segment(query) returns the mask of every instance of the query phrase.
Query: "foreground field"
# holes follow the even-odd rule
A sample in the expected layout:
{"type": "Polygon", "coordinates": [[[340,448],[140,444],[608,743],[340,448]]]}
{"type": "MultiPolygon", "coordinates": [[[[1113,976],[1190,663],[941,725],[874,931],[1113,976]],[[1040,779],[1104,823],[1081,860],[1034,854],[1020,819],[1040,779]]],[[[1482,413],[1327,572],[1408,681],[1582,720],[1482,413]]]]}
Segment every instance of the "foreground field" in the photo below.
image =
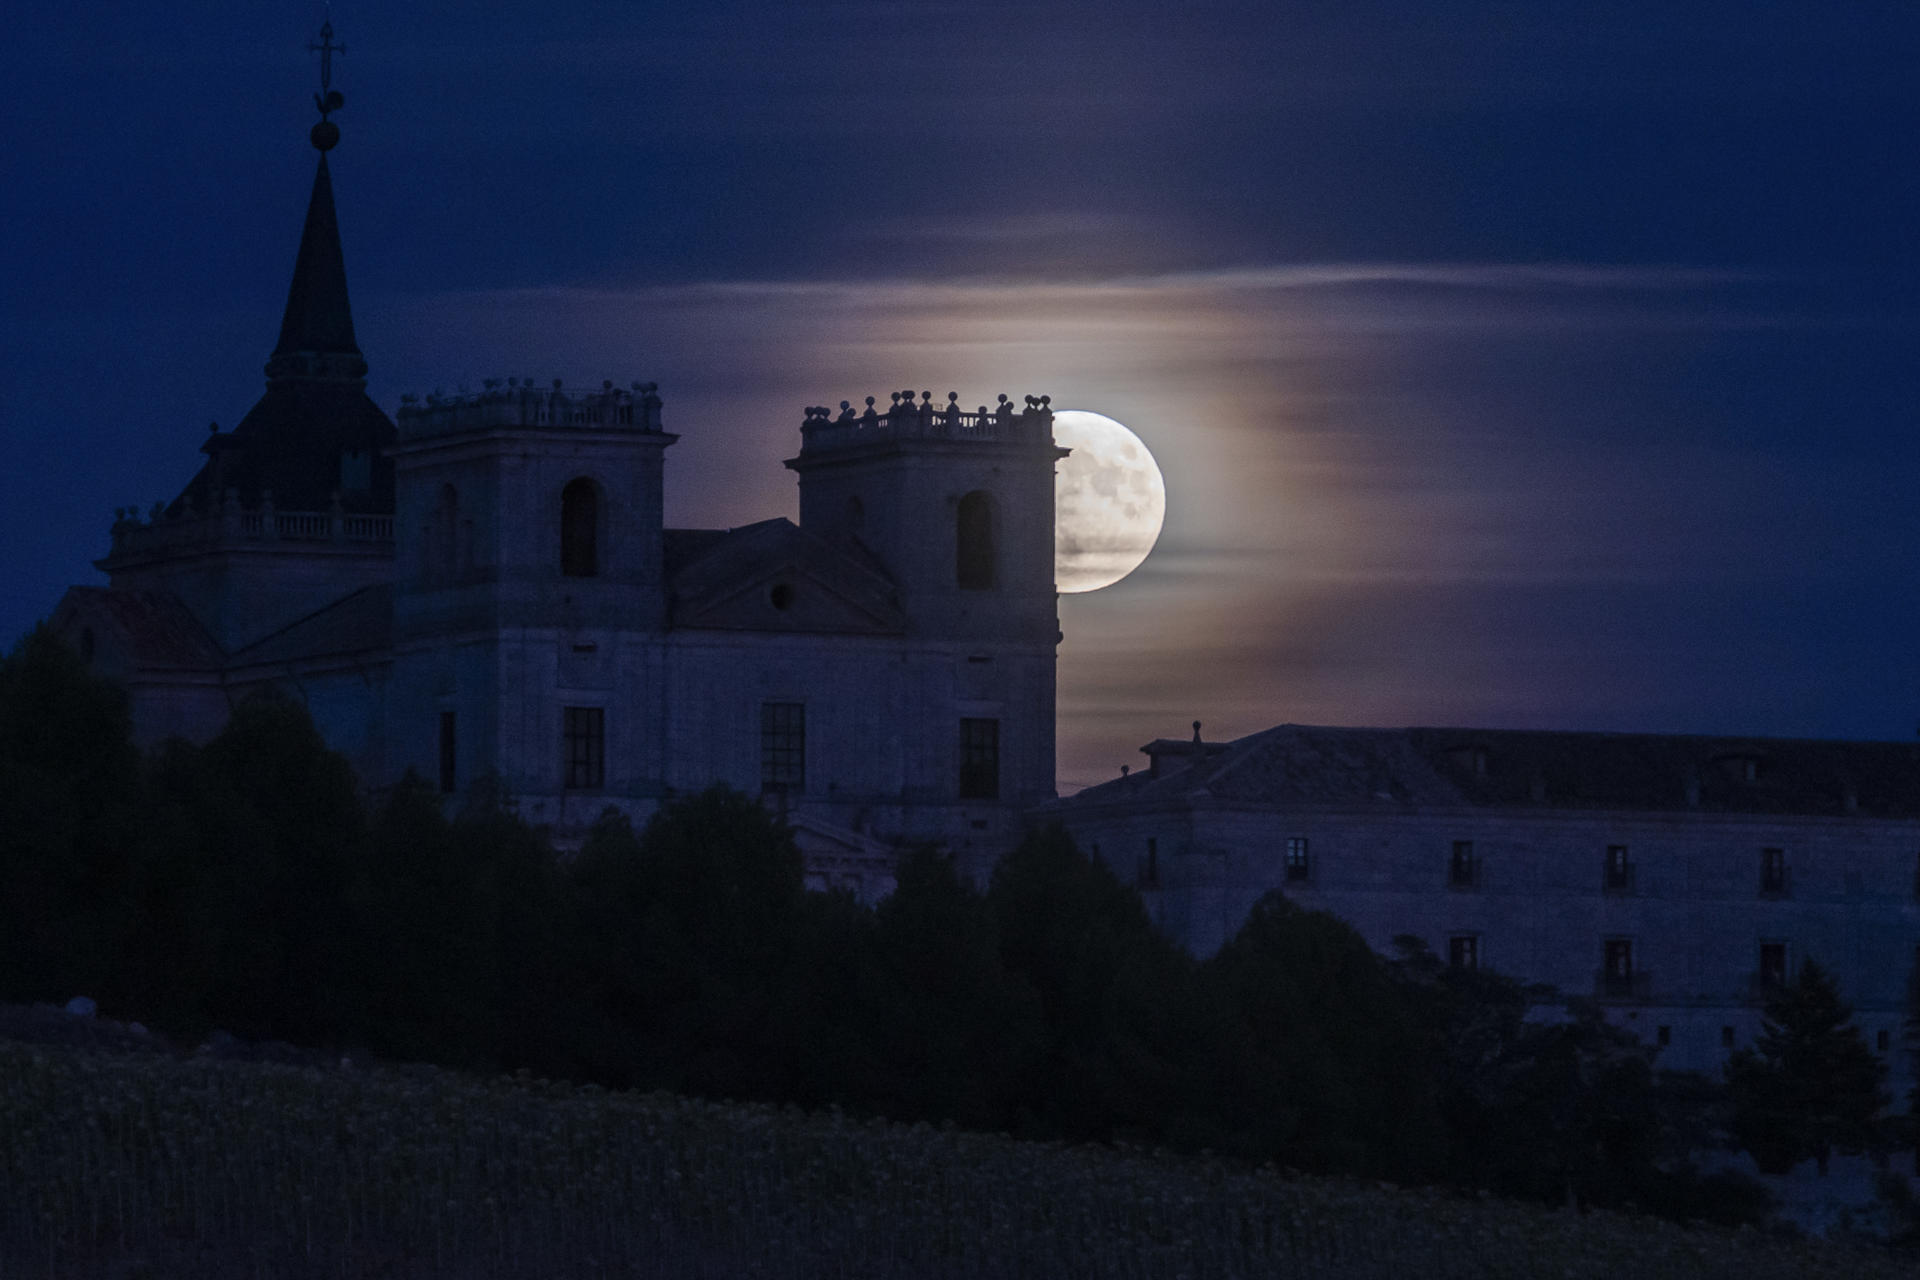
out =
{"type": "Polygon", "coordinates": [[[945,1277],[1734,1277],[1750,1280],[1911,1276],[1912,1259],[1599,1214],[1584,1216],[1138,1153],[1021,1143],[995,1137],[505,1079],[481,1080],[429,1069],[336,1070],[91,1052],[0,1041],[0,1277],[415,1277],[945,1277]]]}

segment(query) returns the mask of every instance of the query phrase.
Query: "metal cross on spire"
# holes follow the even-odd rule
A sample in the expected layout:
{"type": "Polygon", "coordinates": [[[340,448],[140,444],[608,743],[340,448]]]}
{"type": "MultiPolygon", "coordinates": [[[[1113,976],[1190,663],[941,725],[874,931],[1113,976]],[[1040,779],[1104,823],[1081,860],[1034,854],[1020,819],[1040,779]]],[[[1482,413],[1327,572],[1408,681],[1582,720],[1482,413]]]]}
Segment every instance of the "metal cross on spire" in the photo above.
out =
{"type": "Polygon", "coordinates": [[[314,96],[324,121],[330,111],[342,105],[342,96],[331,91],[331,58],[334,53],[344,54],[347,50],[344,44],[337,45],[332,42],[333,32],[330,21],[325,21],[321,29],[319,43],[309,42],[307,49],[321,54],[321,76],[322,92],[314,96]]]}

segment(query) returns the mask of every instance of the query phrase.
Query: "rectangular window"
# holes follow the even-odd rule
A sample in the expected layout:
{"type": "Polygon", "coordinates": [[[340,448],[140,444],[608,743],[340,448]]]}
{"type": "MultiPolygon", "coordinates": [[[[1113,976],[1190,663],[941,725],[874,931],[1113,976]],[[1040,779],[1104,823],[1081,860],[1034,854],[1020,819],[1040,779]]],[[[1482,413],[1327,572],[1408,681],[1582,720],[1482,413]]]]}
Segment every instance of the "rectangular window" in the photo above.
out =
{"type": "Polygon", "coordinates": [[[1633,995],[1635,976],[1631,939],[1614,938],[1603,940],[1603,964],[1601,976],[1601,988],[1604,995],[1615,997],[1629,997],[1633,995]]]}
{"type": "Polygon", "coordinates": [[[1881,1053],[1889,1052],[1890,1042],[1890,1032],[1885,1029],[1881,1029],[1876,1032],[1876,1050],[1881,1053]]]}
{"type": "Polygon", "coordinates": [[[1448,942],[1448,961],[1451,968],[1466,970],[1473,970],[1479,968],[1478,936],[1469,934],[1450,935],[1448,942]]]}
{"type": "Polygon", "coordinates": [[[999,723],[997,719],[981,719],[967,718],[960,721],[961,752],[959,784],[960,799],[997,799],[999,795],[999,723]]]}
{"type": "Polygon", "coordinates": [[[1661,1025],[1657,1027],[1656,1039],[1659,1046],[1665,1047],[1671,1045],[1671,1027],[1668,1025],[1661,1025]]]}
{"type": "Polygon", "coordinates": [[[1760,944],[1758,977],[1761,989],[1771,991],[1784,986],[1787,980],[1787,945],[1779,941],[1760,944]]]}
{"type": "Polygon", "coordinates": [[[1761,893],[1766,894],[1783,894],[1787,892],[1788,879],[1786,853],[1783,848],[1763,848],[1761,852],[1761,893]]]}
{"type": "Polygon", "coordinates": [[[761,705],[761,786],[763,792],[801,793],[805,786],[805,707],[803,703],[769,702],[761,705]]]}
{"type": "Polygon", "coordinates": [[[1287,840],[1285,864],[1285,879],[1290,882],[1304,882],[1310,880],[1311,868],[1308,838],[1302,837],[1291,837],[1287,840]]]}
{"type": "Polygon", "coordinates": [[[456,713],[452,711],[442,711],[439,716],[439,789],[444,794],[452,794],[456,789],[457,782],[456,733],[456,713]]]}
{"type": "Polygon", "coordinates": [[[605,715],[603,707],[564,707],[563,713],[564,787],[571,790],[591,790],[603,787],[605,768],[605,715]]]}
{"type": "Polygon", "coordinates": [[[1472,841],[1454,841],[1452,845],[1448,873],[1448,882],[1451,887],[1470,887],[1477,883],[1477,863],[1472,841]]]}
{"type": "Polygon", "coordinates": [[[1735,1028],[1730,1025],[1724,1025],[1721,1029],[1721,1043],[1723,1048],[1732,1049],[1735,1045],[1735,1028]]]}
{"type": "Polygon", "coordinates": [[[1629,851],[1627,845],[1608,845],[1606,851],[1603,883],[1606,890],[1618,892],[1632,888],[1632,865],[1629,859],[1629,851]]]}
{"type": "Polygon", "coordinates": [[[1158,888],[1158,879],[1157,838],[1149,837],[1146,841],[1146,852],[1139,879],[1141,888],[1158,888]]]}

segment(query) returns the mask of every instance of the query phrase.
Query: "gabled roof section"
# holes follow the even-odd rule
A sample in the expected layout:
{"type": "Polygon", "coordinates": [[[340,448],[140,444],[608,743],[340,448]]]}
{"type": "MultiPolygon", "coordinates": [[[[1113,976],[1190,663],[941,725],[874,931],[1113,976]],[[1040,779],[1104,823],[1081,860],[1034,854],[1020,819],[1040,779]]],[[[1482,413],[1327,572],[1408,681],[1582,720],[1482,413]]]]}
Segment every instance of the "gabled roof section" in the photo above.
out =
{"type": "Polygon", "coordinates": [[[892,581],[855,542],[829,542],[802,530],[782,517],[727,531],[668,530],[666,550],[669,576],[671,626],[676,628],[852,634],[900,634],[906,630],[906,617],[898,606],[892,581]]]}
{"type": "Polygon", "coordinates": [[[1177,741],[1157,740],[1159,773],[1142,770],[1082,791],[1063,804],[1156,803],[1200,798],[1279,807],[1343,807],[1642,811],[1920,819],[1920,744],[1552,731],[1444,729],[1378,729],[1284,725],[1182,758],[1177,741]]]}
{"type": "Polygon", "coordinates": [[[362,588],[231,654],[228,666],[234,669],[256,666],[283,666],[290,663],[343,657],[390,649],[392,628],[392,585],[376,584],[362,588]]]}
{"type": "Polygon", "coordinates": [[[187,607],[171,592],[115,590],[102,587],[71,586],[51,617],[56,632],[98,666],[122,677],[140,672],[218,672],[226,658],[216,642],[187,607]],[[92,631],[91,641],[82,639],[92,631]]]}

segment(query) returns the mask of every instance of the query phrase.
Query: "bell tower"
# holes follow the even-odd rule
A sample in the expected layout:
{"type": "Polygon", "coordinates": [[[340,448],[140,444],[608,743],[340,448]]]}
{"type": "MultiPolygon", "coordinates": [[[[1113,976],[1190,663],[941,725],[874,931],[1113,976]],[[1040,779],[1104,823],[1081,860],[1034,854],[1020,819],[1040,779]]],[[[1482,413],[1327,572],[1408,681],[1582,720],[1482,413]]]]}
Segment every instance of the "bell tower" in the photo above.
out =
{"type": "Polygon", "coordinates": [[[1028,396],[1022,409],[1001,395],[996,409],[962,410],[953,392],[944,406],[909,391],[894,394],[885,413],[868,397],[865,410],[813,408],[805,414],[800,455],[785,464],[799,476],[801,528],[826,538],[851,543],[878,560],[892,579],[905,616],[915,672],[910,715],[931,735],[918,756],[930,761],[926,797],[1029,805],[1054,795],[1054,709],[1056,647],[1060,638],[1054,577],[1054,466],[1068,451],[1053,444],[1050,398],[1028,396]]]}

